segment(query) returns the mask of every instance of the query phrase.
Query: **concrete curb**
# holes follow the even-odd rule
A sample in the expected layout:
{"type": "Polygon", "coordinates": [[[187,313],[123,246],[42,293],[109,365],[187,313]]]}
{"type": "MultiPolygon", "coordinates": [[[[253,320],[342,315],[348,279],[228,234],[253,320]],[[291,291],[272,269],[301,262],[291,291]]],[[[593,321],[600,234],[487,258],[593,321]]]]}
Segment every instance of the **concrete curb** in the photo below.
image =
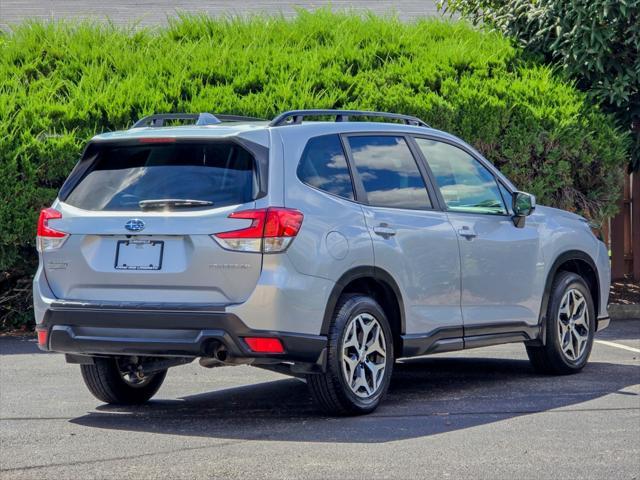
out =
{"type": "Polygon", "coordinates": [[[611,304],[607,307],[612,320],[627,319],[635,319],[640,320],[640,304],[611,304]]]}

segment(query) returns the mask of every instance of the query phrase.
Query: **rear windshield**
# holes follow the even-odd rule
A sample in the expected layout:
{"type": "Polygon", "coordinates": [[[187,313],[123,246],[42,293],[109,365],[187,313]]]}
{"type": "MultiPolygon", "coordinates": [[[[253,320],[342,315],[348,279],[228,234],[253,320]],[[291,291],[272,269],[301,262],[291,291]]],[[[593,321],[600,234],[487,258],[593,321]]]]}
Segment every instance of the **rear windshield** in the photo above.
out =
{"type": "Polygon", "coordinates": [[[215,207],[245,203],[254,200],[258,191],[257,174],[253,156],[239,145],[229,142],[181,142],[132,145],[93,144],[88,149],[82,162],[86,162],[87,171],[65,199],[66,203],[83,209],[104,211],[141,210],[147,204],[162,200],[195,201],[190,203],[185,202],[181,205],[215,207]]]}

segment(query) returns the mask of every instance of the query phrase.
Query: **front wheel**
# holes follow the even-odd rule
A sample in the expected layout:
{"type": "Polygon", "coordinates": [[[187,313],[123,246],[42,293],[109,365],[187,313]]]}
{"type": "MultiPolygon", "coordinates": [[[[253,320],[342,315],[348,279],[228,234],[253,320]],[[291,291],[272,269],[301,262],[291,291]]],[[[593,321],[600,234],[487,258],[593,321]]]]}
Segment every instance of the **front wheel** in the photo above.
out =
{"type": "Polygon", "coordinates": [[[360,295],[348,295],[342,297],[338,303],[329,332],[328,341],[327,372],[320,374],[311,374],[307,376],[307,382],[315,402],[327,413],[337,415],[354,415],[372,412],[378,405],[388,389],[394,361],[393,342],[392,333],[384,312],[377,302],[368,296],[360,295]]]}
{"type": "Polygon", "coordinates": [[[595,309],[589,288],[583,278],[574,273],[562,271],[558,274],[553,284],[546,316],[546,341],[544,346],[527,346],[526,351],[535,370],[542,373],[553,374],[569,374],[578,372],[586,365],[592,349],[595,331],[595,309]]]}
{"type": "Polygon", "coordinates": [[[81,365],[81,374],[88,389],[97,399],[110,404],[132,405],[145,403],[156,393],[164,381],[167,371],[165,370],[144,376],[140,378],[129,370],[115,358],[94,358],[94,364],[88,365],[81,365]]]}

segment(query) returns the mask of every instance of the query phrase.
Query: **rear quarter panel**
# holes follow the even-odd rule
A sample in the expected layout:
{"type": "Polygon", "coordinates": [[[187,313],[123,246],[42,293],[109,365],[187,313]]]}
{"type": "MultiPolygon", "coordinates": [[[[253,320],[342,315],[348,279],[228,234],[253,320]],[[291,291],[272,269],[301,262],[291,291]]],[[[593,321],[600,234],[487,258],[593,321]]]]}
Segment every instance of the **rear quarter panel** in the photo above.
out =
{"type": "Polygon", "coordinates": [[[300,134],[293,129],[282,128],[281,133],[284,145],[285,207],[300,209],[305,215],[302,227],[287,253],[292,263],[298,271],[304,274],[325,278],[335,282],[348,270],[361,266],[374,266],[372,241],[366,225],[362,208],[359,204],[327,193],[304,184],[297,176],[297,166],[309,136],[300,134]]]}
{"type": "Polygon", "coordinates": [[[237,314],[250,327],[256,329],[312,334],[320,334],[327,305],[335,282],[348,270],[357,266],[373,266],[373,248],[360,205],[331,195],[303,184],[297,177],[297,166],[307,141],[312,135],[301,135],[298,128],[283,127],[271,130],[268,204],[272,206],[283,206],[300,210],[304,215],[303,223],[298,234],[284,254],[264,255],[261,275],[255,290],[246,302],[229,307],[227,311],[237,314]]]}

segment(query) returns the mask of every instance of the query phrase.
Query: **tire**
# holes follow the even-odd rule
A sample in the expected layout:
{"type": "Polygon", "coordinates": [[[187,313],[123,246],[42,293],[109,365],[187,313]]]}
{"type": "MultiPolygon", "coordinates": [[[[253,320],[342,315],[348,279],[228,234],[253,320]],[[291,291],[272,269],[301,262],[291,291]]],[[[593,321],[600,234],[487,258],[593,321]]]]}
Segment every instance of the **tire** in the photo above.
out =
{"type": "Polygon", "coordinates": [[[577,373],[586,365],[593,345],[596,319],[594,306],[590,291],[584,279],[575,273],[561,271],[557,275],[553,283],[546,314],[545,337],[545,346],[527,346],[526,350],[529,358],[535,370],[540,373],[562,375],[577,373]],[[584,313],[587,325],[581,319],[582,298],[584,302],[584,313]]]}
{"type": "Polygon", "coordinates": [[[339,300],[330,327],[328,337],[327,368],[325,373],[307,375],[307,383],[315,403],[325,412],[331,415],[358,415],[370,413],[376,409],[388,389],[394,363],[393,336],[385,313],[376,301],[365,295],[343,295],[339,300]],[[343,352],[347,352],[350,361],[344,360],[343,352]],[[362,341],[366,329],[368,329],[367,340],[362,341]],[[353,379],[350,386],[347,376],[353,379]]]}
{"type": "Polygon", "coordinates": [[[116,358],[94,358],[94,365],[81,365],[81,374],[88,389],[97,399],[108,404],[135,405],[147,402],[158,390],[164,381],[167,371],[165,370],[150,375],[137,384],[124,378],[119,368],[116,358]]]}

